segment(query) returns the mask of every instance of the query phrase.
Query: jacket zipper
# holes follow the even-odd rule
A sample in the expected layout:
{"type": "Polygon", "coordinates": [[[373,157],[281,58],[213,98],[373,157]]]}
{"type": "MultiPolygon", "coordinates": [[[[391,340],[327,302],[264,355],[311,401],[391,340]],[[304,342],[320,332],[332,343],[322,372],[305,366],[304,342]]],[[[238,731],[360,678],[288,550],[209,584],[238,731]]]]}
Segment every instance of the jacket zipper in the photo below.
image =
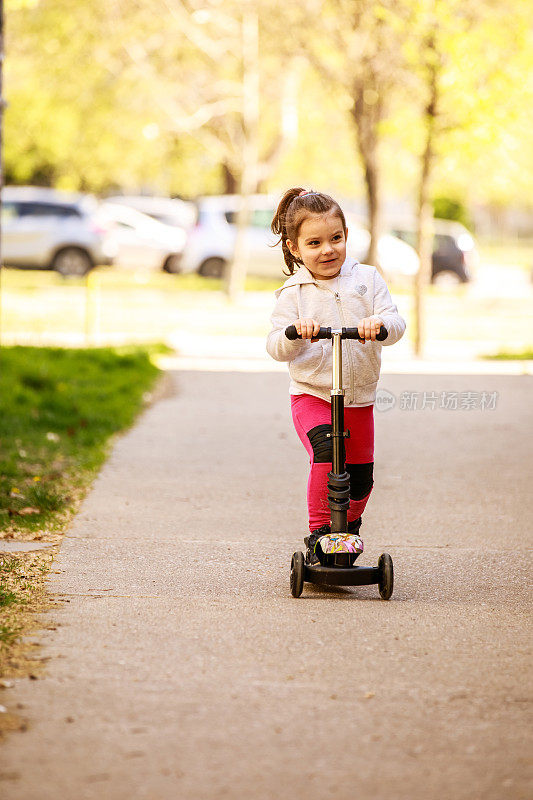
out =
{"type": "MultiPolygon", "coordinates": [[[[350,348],[345,348],[348,356],[349,366],[350,394],[347,403],[353,402],[354,394],[354,367],[350,350],[350,348]]],[[[330,293],[334,294],[338,307],[342,327],[346,327],[346,325],[339,293],[324,286],[319,286],[330,293]]]]}
{"type": "MultiPolygon", "coordinates": [[[[349,366],[350,395],[347,401],[349,405],[353,401],[354,397],[354,366],[352,360],[351,352],[349,347],[347,347],[346,350],[348,356],[349,366]]],[[[339,312],[343,328],[347,326],[346,325],[339,293],[335,291],[335,297],[339,308],[339,312]]]]}

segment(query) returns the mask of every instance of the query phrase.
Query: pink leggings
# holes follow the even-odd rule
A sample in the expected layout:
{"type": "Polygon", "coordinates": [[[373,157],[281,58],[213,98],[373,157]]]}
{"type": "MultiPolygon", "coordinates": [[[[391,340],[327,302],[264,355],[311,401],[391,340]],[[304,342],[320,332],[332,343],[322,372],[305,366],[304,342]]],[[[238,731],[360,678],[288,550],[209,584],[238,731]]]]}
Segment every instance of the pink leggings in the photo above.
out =
{"type": "MultiPolygon", "coordinates": [[[[330,440],[325,440],[324,434],[327,429],[322,426],[331,425],[331,406],[328,401],[306,394],[291,396],[291,408],[295,428],[310,457],[310,470],[307,494],[310,532],[330,522],[330,515],[327,497],[327,475],[332,469],[330,440]]],[[[348,512],[348,522],[354,521],[362,515],[371,492],[373,481],[374,435],[373,405],[362,407],[345,407],[345,429],[350,431],[350,438],[345,438],[346,458],[346,468],[350,475],[350,506],[348,512]]]]}

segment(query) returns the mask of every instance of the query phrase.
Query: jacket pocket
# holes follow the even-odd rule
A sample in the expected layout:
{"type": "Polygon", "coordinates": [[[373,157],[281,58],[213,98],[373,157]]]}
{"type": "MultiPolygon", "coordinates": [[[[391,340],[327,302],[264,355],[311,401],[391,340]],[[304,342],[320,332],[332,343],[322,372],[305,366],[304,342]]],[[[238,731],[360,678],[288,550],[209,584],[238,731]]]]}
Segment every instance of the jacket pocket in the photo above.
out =
{"type": "Polygon", "coordinates": [[[375,382],[379,379],[380,366],[374,346],[368,341],[363,345],[356,342],[349,342],[350,350],[350,357],[343,360],[343,374],[346,368],[345,380],[349,380],[349,373],[352,368],[353,372],[353,383],[354,387],[359,387],[368,385],[375,382]]]}
{"type": "Polygon", "coordinates": [[[312,385],[317,387],[331,387],[331,345],[329,341],[328,344],[319,346],[315,343],[289,363],[289,371],[291,376],[295,381],[312,385]]]}

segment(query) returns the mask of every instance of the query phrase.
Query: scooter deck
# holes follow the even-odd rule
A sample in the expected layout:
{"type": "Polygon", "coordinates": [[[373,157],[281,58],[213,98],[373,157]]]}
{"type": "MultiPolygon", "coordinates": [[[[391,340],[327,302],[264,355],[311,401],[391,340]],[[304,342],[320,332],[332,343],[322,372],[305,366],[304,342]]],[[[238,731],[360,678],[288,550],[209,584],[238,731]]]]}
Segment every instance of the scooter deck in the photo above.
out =
{"type": "Polygon", "coordinates": [[[325,567],[321,565],[308,565],[306,564],[304,568],[304,581],[316,584],[325,585],[347,586],[379,584],[380,578],[380,571],[379,567],[366,567],[362,566],[346,567],[325,567]]]}

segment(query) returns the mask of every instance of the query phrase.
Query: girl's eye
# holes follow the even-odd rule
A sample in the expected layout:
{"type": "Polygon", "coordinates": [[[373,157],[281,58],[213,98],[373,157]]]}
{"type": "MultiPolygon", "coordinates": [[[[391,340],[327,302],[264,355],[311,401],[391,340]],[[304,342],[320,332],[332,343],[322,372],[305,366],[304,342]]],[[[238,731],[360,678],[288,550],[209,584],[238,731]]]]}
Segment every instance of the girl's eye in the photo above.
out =
{"type": "Polygon", "coordinates": [[[333,237],[334,240],[340,240],[342,238],[341,235],[342,234],[338,234],[333,237]]]}
{"type": "Polygon", "coordinates": [[[314,246],[318,244],[319,244],[319,242],[315,240],[314,240],[310,242],[309,241],[309,246],[314,246]]]}

